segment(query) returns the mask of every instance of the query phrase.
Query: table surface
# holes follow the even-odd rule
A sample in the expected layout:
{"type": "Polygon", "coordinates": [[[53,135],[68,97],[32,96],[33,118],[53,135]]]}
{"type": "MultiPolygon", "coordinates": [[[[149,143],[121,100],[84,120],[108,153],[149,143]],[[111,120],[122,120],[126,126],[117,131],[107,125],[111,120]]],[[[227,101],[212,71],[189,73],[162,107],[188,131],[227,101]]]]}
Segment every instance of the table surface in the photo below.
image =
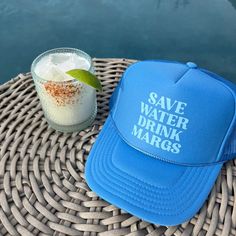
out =
{"type": "Polygon", "coordinates": [[[189,221],[177,226],[167,227],[151,224],[135,217],[101,199],[89,189],[84,178],[84,168],[87,156],[109,112],[108,103],[111,94],[125,69],[134,61],[125,59],[94,59],[96,74],[101,81],[104,89],[103,93],[98,93],[98,112],[94,123],[86,129],[80,132],[64,134],[50,128],[45,119],[30,74],[21,74],[7,83],[0,86],[0,197],[0,235],[98,235],[102,236],[119,235],[139,236],[144,235],[154,236],[159,235],[236,235],[236,161],[229,161],[223,168],[206,202],[199,212],[189,221]]]}

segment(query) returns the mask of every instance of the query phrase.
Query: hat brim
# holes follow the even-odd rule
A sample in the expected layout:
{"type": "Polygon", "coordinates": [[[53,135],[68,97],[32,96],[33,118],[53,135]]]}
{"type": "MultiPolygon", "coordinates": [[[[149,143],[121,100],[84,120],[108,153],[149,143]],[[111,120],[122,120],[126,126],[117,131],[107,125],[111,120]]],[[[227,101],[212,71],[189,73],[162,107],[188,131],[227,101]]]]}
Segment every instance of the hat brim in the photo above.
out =
{"type": "Polygon", "coordinates": [[[142,219],[156,224],[165,225],[176,225],[185,222],[195,215],[206,199],[220,171],[222,164],[194,167],[185,166],[168,163],[146,155],[129,146],[119,135],[111,118],[109,115],[91,151],[86,164],[85,174],[86,180],[90,188],[105,200],[122,209],[142,219]]]}

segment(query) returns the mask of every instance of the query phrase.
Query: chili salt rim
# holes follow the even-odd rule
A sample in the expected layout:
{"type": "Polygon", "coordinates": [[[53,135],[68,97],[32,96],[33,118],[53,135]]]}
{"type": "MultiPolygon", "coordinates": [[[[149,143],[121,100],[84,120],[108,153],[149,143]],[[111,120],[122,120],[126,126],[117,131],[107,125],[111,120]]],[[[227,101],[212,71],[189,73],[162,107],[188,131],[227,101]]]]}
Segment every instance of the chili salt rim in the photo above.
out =
{"type": "Polygon", "coordinates": [[[64,106],[67,104],[74,104],[76,101],[75,96],[80,94],[81,93],[81,89],[83,89],[83,84],[78,83],[78,84],[71,83],[67,84],[61,84],[56,83],[53,81],[47,81],[47,82],[43,84],[43,86],[45,90],[55,101],[59,106],[64,106]]]}

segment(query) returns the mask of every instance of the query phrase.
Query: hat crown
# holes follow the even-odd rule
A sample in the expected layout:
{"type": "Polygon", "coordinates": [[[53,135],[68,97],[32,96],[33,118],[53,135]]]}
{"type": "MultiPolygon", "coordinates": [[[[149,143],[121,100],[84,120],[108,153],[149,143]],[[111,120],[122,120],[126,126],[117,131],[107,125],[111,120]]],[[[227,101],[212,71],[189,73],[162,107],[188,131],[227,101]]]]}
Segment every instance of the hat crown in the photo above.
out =
{"type": "Polygon", "coordinates": [[[121,137],[131,146],[146,154],[170,162],[187,165],[194,165],[209,164],[221,161],[222,152],[234,124],[235,116],[235,99],[234,94],[229,87],[222,82],[214,78],[210,75],[194,67],[179,63],[154,61],[142,61],[134,64],[127,69],[123,76],[115,103],[112,109],[111,114],[113,120],[121,137]]]}

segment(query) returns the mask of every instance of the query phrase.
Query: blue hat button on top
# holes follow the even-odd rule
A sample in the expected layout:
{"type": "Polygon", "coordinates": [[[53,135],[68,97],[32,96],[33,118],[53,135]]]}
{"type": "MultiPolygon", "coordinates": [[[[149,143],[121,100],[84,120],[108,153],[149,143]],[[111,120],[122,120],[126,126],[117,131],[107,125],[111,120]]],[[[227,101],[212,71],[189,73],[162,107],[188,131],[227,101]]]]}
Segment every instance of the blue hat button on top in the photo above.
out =
{"type": "Polygon", "coordinates": [[[175,225],[185,222],[195,215],[206,199],[224,163],[235,155],[236,149],[234,140],[236,135],[235,124],[235,103],[236,85],[210,72],[199,68],[193,63],[184,64],[175,62],[163,61],[143,61],[132,64],[125,72],[111,98],[110,105],[110,113],[88,157],[85,170],[86,180],[91,189],[104,199],[130,213],[147,221],[162,225],[175,225]]]}
{"type": "Polygon", "coordinates": [[[194,69],[198,68],[197,67],[197,65],[195,63],[191,62],[187,62],[186,64],[189,68],[194,69]]]}

